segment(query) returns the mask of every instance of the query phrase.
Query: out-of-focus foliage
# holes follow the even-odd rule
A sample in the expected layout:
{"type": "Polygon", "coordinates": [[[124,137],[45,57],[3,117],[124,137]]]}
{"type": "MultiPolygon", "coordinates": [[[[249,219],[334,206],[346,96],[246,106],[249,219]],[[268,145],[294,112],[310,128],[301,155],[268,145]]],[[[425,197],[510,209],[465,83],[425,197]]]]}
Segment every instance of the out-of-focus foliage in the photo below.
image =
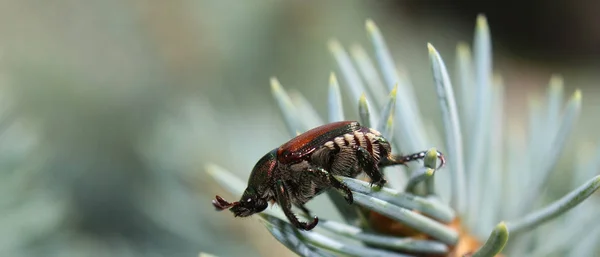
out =
{"type": "MultiPolygon", "coordinates": [[[[223,190],[204,175],[203,168],[208,160],[216,162],[244,178],[256,160],[268,150],[288,139],[284,123],[269,91],[269,77],[277,75],[289,91],[299,90],[321,115],[325,113],[327,87],[323,85],[335,64],[327,53],[326,39],[335,34],[341,42],[364,42],[365,36],[359,32],[366,17],[376,18],[388,33],[386,38],[395,57],[404,61],[414,85],[431,85],[431,75],[424,43],[431,40],[442,54],[452,52],[456,39],[465,37],[471,30],[446,30],[427,23],[412,22],[406,13],[385,13],[385,6],[369,5],[362,1],[316,3],[308,5],[297,2],[275,3],[268,1],[243,2],[178,0],[172,1],[34,1],[0,0],[0,175],[0,256],[196,256],[203,251],[229,256],[291,256],[288,250],[280,244],[255,219],[235,219],[223,213],[214,213],[209,200],[223,190]]],[[[326,198],[318,198],[308,206],[318,208],[320,217],[339,218],[326,198]]],[[[437,106],[420,102],[422,112],[437,116],[437,106]]],[[[432,86],[414,87],[417,95],[434,93],[432,86]]],[[[562,195],[567,187],[559,184],[549,190],[562,195]]],[[[361,55],[361,49],[353,47],[352,54],[361,55]]],[[[442,125],[426,121],[429,128],[442,125]]],[[[517,96],[524,90],[512,87],[517,96]]],[[[346,111],[355,110],[352,105],[346,105],[346,111]]],[[[343,96],[342,101],[355,100],[343,96]]],[[[443,22],[450,28],[453,22],[443,22]]],[[[506,108],[518,108],[518,103],[506,108]]]]}
{"type": "MultiPolygon", "coordinates": [[[[193,256],[202,250],[215,251],[227,255],[264,255],[281,253],[282,247],[264,231],[252,228],[260,225],[231,220],[214,212],[209,200],[218,188],[200,174],[206,160],[231,163],[227,167],[244,175],[263,150],[284,140],[283,125],[273,104],[265,104],[269,89],[262,86],[270,74],[284,70],[292,77],[300,78],[328,66],[326,62],[312,63],[323,45],[322,38],[332,29],[343,32],[362,11],[362,3],[348,4],[334,16],[330,10],[341,8],[334,4],[304,5],[293,3],[274,4],[267,2],[241,3],[182,1],[153,2],[108,0],[92,2],[68,1],[1,1],[0,6],[0,71],[2,75],[2,107],[7,110],[2,118],[2,180],[0,254],[4,256],[193,256]]],[[[303,82],[313,86],[311,77],[303,82]]]]}

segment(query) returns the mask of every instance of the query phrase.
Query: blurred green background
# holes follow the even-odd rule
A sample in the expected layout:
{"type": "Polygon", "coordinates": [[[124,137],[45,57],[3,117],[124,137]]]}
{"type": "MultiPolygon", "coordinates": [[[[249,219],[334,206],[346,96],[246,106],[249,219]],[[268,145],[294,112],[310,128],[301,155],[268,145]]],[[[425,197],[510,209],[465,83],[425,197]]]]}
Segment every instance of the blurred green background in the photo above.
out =
{"type": "MultiPolygon", "coordinates": [[[[596,3],[559,4],[555,1],[396,1],[202,1],[182,0],[164,1],[116,0],[94,1],[1,1],[0,6],[0,165],[0,256],[197,256],[200,250],[222,256],[293,256],[268,233],[257,219],[234,219],[231,213],[216,213],[209,202],[217,194],[233,199],[206,177],[206,163],[216,163],[246,178],[255,162],[265,153],[288,139],[284,124],[270,92],[269,77],[276,76],[287,89],[299,91],[325,116],[328,75],[336,66],[327,49],[326,42],[333,36],[343,42],[368,45],[364,25],[366,18],[372,18],[382,30],[399,66],[410,75],[418,95],[432,95],[434,90],[426,45],[430,41],[441,52],[452,72],[456,43],[462,41],[471,42],[476,13],[486,13],[490,24],[495,50],[495,69],[504,76],[509,103],[505,104],[510,122],[520,123],[526,115],[528,97],[541,93],[553,72],[563,73],[568,92],[581,87],[584,98],[582,117],[572,141],[598,142],[594,127],[598,122],[596,111],[600,105],[598,68],[600,37],[596,3]]],[[[336,216],[324,196],[308,204],[320,216],[336,216]]],[[[437,107],[421,100],[423,114],[439,125],[437,107]]],[[[355,99],[344,99],[346,107],[352,107],[355,99]]]]}

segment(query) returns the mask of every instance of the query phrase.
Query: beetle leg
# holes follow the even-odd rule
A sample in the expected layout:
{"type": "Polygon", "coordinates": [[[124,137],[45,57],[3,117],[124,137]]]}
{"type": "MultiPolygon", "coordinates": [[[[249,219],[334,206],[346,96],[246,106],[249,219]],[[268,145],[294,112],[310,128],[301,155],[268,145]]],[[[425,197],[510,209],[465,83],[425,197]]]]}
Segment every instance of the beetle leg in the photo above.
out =
{"type": "Polygon", "coordinates": [[[363,170],[371,179],[371,184],[375,184],[381,188],[387,181],[383,178],[383,174],[380,171],[378,166],[375,164],[375,160],[372,156],[365,148],[358,146],[356,150],[359,165],[363,170]]]}
{"type": "MultiPolygon", "coordinates": [[[[424,159],[427,153],[427,151],[422,151],[420,152],[415,153],[408,155],[394,155],[383,158],[378,165],[380,166],[378,167],[383,167],[397,165],[407,165],[406,163],[413,161],[418,160],[424,159]]],[[[439,164],[438,169],[445,165],[445,158],[443,154],[441,152],[437,151],[437,156],[440,161],[440,166],[439,164]]]]}
{"type": "Polygon", "coordinates": [[[315,174],[324,182],[336,189],[344,192],[346,201],[350,204],[354,203],[353,202],[353,195],[351,190],[344,184],[338,180],[332,175],[327,171],[322,168],[318,167],[312,167],[307,169],[307,171],[315,174]]]}
{"type": "Polygon", "coordinates": [[[291,209],[292,205],[290,201],[287,189],[282,181],[278,181],[275,187],[275,193],[278,204],[280,205],[284,213],[288,219],[296,228],[304,230],[311,230],[317,225],[318,221],[318,217],[315,215],[313,221],[309,223],[304,222],[300,222],[296,216],[291,209]]]}

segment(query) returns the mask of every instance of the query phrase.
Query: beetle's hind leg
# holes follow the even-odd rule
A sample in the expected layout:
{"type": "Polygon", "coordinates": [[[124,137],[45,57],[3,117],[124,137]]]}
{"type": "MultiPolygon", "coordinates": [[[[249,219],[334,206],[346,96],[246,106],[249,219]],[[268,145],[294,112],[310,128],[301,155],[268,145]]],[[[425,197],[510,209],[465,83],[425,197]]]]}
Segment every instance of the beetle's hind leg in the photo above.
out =
{"type": "Polygon", "coordinates": [[[377,166],[373,157],[365,148],[358,146],[356,151],[359,165],[363,170],[371,179],[371,184],[374,184],[380,187],[383,187],[387,181],[383,177],[383,175],[379,169],[379,166],[377,166]]]}
{"type": "Polygon", "coordinates": [[[345,198],[348,203],[351,204],[353,203],[353,195],[351,190],[344,184],[338,180],[330,173],[322,168],[318,167],[312,167],[307,169],[307,173],[308,172],[315,174],[321,182],[331,186],[336,189],[341,191],[345,194],[345,198]]]}
{"type": "Polygon", "coordinates": [[[306,230],[311,230],[317,225],[318,221],[318,217],[314,216],[313,220],[309,223],[299,221],[295,214],[293,213],[291,208],[292,206],[290,199],[289,193],[286,188],[284,183],[279,180],[275,186],[275,190],[276,199],[278,203],[281,207],[284,213],[292,225],[299,229],[306,230]]]}
{"type": "MultiPolygon", "coordinates": [[[[407,163],[410,162],[424,159],[427,153],[427,151],[423,151],[419,152],[407,155],[393,155],[385,157],[378,164],[380,168],[383,167],[397,165],[402,165],[407,166],[407,163]]],[[[445,158],[443,154],[441,152],[437,151],[437,156],[440,161],[440,166],[439,164],[438,169],[445,165],[445,158]]]]}

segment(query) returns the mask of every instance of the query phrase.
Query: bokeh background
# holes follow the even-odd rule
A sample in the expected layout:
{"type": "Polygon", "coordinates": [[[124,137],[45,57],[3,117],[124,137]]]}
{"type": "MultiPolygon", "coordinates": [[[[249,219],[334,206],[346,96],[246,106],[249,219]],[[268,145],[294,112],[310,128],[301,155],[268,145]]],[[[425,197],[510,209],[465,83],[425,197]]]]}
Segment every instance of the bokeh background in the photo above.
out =
{"type": "MultiPolygon", "coordinates": [[[[363,23],[370,17],[379,25],[398,64],[409,74],[417,93],[425,99],[434,92],[426,42],[432,42],[443,56],[452,72],[456,44],[461,41],[471,43],[476,14],[487,14],[493,36],[495,69],[502,74],[506,85],[508,120],[515,123],[523,122],[527,114],[527,99],[542,94],[552,73],[562,73],[568,93],[579,87],[583,92],[583,112],[571,142],[599,142],[595,127],[598,123],[600,39],[599,3],[555,1],[266,1],[151,1],[129,0],[79,1],[1,0],[0,8],[0,256],[196,256],[202,251],[224,256],[293,256],[271,236],[257,219],[235,219],[228,213],[216,213],[209,202],[217,193],[234,199],[206,176],[205,164],[216,163],[246,178],[255,162],[266,152],[289,139],[280,114],[270,93],[269,78],[275,75],[287,89],[299,91],[325,116],[328,75],[336,66],[327,49],[327,40],[334,37],[344,42],[368,45],[363,23]]],[[[335,213],[323,195],[308,205],[317,215],[335,218],[335,213]]],[[[439,114],[433,105],[420,101],[423,115],[440,125],[439,114]]],[[[344,100],[350,118],[356,118],[355,99],[344,100]]],[[[556,192],[566,192],[559,180],[570,173],[557,171],[556,192]]],[[[570,167],[567,152],[559,167],[570,167]]]]}

